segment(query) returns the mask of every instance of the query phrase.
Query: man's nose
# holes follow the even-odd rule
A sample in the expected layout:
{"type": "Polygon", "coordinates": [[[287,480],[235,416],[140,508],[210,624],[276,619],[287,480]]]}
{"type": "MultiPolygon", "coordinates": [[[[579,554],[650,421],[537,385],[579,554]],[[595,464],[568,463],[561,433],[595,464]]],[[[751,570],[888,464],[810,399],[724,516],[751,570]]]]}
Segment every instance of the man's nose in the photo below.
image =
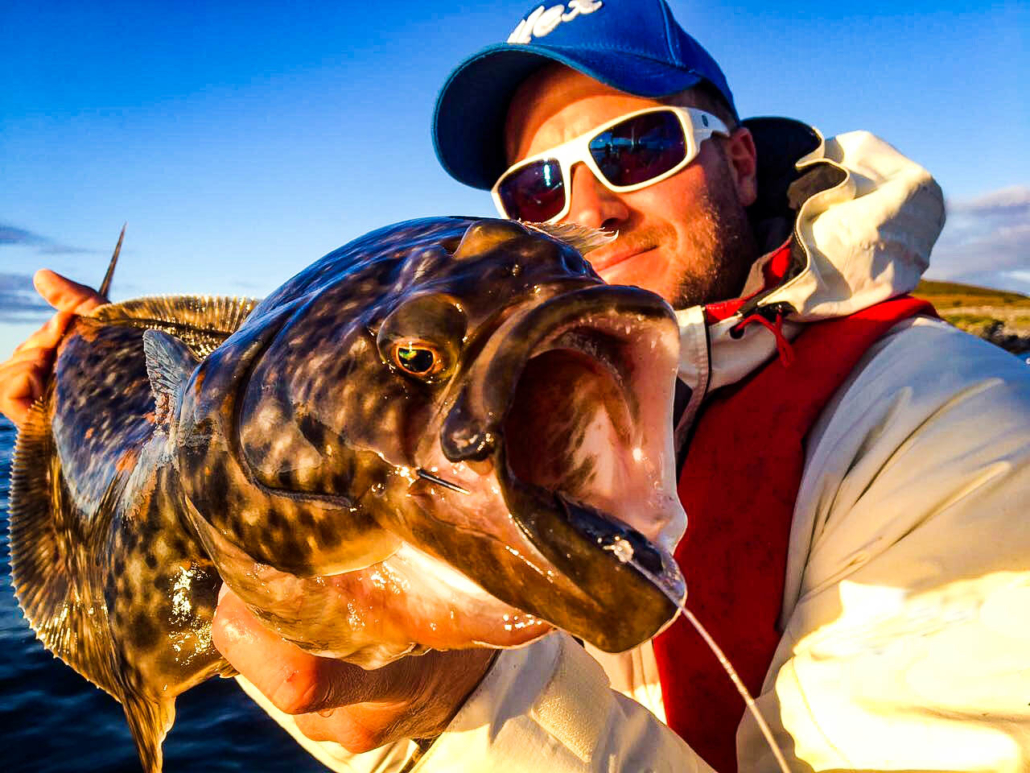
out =
{"type": "Polygon", "coordinates": [[[616,230],[629,217],[630,211],[620,194],[613,192],[600,182],[585,164],[579,163],[572,168],[572,177],[570,211],[564,220],[597,229],[616,230]]]}

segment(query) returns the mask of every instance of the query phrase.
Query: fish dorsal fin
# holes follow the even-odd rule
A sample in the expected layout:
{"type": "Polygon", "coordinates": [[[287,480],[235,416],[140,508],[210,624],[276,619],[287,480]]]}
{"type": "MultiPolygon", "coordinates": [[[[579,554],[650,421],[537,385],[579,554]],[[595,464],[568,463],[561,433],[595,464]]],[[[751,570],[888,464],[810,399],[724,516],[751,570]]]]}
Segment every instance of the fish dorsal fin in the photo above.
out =
{"type": "Polygon", "coordinates": [[[32,407],[18,434],[12,463],[9,526],[11,577],[17,598],[26,618],[44,646],[81,675],[116,698],[121,698],[122,690],[118,679],[104,590],[92,553],[91,534],[83,535],[63,519],[58,499],[64,490],[59,484],[60,466],[55,453],[45,398],[41,398],[32,407]]]}
{"type": "Polygon", "coordinates": [[[156,422],[160,425],[166,425],[174,412],[174,408],[179,398],[180,389],[201,361],[183,341],[159,329],[147,329],[143,335],[143,343],[146,360],[146,367],[155,399],[156,422]]]}
{"type": "Polygon", "coordinates": [[[148,297],[97,307],[88,317],[101,324],[121,324],[140,328],[162,330],[180,339],[199,357],[205,357],[236,331],[258,303],[257,299],[220,296],[202,296],[182,295],[148,297]]]}
{"type": "Polygon", "coordinates": [[[552,224],[536,223],[521,223],[522,225],[545,234],[568,244],[585,256],[590,252],[612,242],[618,237],[618,233],[593,228],[575,223],[556,223],[552,224]]]}
{"type": "Polygon", "coordinates": [[[110,288],[124,238],[127,222],[123,226],[106,273],[98,289],[98,293],[105,298],[109,297],[110,288]]]}

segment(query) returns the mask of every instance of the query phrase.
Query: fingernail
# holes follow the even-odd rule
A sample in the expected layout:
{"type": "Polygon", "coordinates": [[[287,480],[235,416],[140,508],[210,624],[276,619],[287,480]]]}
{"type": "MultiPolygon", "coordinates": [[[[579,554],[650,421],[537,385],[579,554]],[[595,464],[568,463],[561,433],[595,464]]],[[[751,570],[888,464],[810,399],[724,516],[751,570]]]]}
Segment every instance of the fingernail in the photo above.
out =
{"type": "Polygon", "coordinates": [[[220,588],[218,595],[218,602],[220,603],[225,595],[229,592],[228,586],[223,582],[220,588]]]}

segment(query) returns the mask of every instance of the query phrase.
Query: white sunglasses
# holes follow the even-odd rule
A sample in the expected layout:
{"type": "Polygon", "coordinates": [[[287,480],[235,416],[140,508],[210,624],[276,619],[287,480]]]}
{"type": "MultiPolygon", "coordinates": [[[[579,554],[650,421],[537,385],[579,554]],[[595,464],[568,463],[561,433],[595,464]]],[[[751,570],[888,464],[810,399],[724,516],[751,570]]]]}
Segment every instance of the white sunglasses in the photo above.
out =
{"type": "Polygon", "coordinates": [[[721,120],[708,112],[688,107],[661,106],[637,111],[621,116],[567,142],[519,162],[504,172],[490,191],[500,216],[511,219],[547,223],[558,221],[569,213],[571,202],[568,183],[571,179],[571,166],[582,161],[609,190],[619,193],[633,192],[659,182],[677,173],[697,157],[702,142],[716,133],[729,136],[730,132],[721,120]]]}

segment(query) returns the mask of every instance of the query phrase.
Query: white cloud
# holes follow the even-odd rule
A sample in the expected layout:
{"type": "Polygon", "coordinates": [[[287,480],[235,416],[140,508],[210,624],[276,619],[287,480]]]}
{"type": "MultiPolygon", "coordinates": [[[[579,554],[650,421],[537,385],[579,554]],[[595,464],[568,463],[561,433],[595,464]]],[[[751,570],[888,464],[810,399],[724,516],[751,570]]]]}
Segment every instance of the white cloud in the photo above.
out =
{"type": "Polygon", "coordinates": [[[972,211],[981,213],[992,211],[1020,209],[1025,213],[1030,207],[1030,187],[1024,186],[1012,186],[991,192],[975,198],[963,201],[949,202],[949,212],[972,211]]]}
{"type": "Polygon", "coordinates": [[[49,238],[7,223],[0,223],[0,246],[29,246],[36,247],[39,253],[51,255],[89,253],[93,251],[84,248],[62,244],[49,238]]]}
{"type": "Polygon", "coordinates": [[[932,255],[930,269],[927,273],[930,278],[945,279],[1025,292],[1030,290],[1030,186],[1014,186],[994,191],[972,199],[948,202],[948,221],[932,255]]]}

